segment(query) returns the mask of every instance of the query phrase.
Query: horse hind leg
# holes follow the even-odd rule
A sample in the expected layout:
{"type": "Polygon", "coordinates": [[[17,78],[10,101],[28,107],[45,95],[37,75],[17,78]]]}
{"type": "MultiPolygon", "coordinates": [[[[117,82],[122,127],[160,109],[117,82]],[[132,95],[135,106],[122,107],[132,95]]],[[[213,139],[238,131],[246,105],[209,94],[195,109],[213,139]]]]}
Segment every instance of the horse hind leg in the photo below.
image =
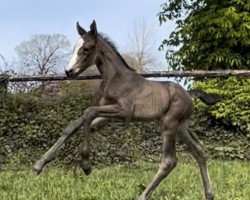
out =
{"type": "Polygon", "coordinates": [[[175,147],[176,141],[176,133],[178,129],[178,122],[171,122],[163,131],[163,155],[161,163],[159,167],[158,171],[153,179],[149,184],[143,193],[139,196],[138,200],[147,200],[152,192],[153,192],[163,179],[167,177],[169,173],[173,170],[176,165],[177,162],[176,157],[176,151],[175,147]]]}
{"type": "Polygon", "coordinates": [[[179,135],[182,142],[188,145],[190,151],[195,158],[199,166],[203,184],[204,187],[206,200],[213,200],[214,198],[214,196],[212,192],[209,176],[208,172],[207,167],[206,161],[205,154],[201,145],[199,142],[195,141],[191,135],[189,134],[187,125],[185,124],[180,128],[179,133],[179,135]]]}

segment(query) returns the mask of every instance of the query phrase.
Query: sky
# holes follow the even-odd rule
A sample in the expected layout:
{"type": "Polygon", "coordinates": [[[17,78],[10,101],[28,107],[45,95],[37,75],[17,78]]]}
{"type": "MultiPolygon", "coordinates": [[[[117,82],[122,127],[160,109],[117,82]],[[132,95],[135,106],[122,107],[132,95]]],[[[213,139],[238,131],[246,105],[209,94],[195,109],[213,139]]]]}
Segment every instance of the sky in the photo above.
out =
{"type": "Polygon", "coordinates": [[[163,39],[167,38],[170,33],[174,30],[174,23],[166,23],[160,26],[157,14],[161,9],[160,5],[167,0],[127,0],[123,1],[115,0],[0,0],[0,52],[5,58],[9,62],[16,59],[15,47],[25,40],[29,40],[32,35],[39,34],[48,34],[59,33],[67,36],[72,46],[75,44],[78,37],[75,26],[76,22],[79,21],[82,27],[89,31],[89,26],[94,19],[96,21],[98,31],[104,33],[110,37],[118,47],[119,50],[123,50],[126,45],[125,41],[127,40],[128,32],[132,25],[131,25],[136,18],[143,18],[148,26],[152,26],[154,31],[151,36],[154,38],[155,43],[151,53],[155,55],[159,60],[160,62],[164,63],[164,53],[157,50],[163,39]]]}

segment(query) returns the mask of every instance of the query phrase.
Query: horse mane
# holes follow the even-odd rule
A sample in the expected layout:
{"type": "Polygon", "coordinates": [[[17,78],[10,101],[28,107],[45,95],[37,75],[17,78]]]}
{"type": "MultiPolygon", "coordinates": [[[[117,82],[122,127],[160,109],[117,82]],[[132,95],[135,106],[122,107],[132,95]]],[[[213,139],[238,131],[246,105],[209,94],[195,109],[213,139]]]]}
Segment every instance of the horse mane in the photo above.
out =
{"type": "Polygon", "coordinates": [[[122,61],[126,67],[132,71],[135,71],[135,69],[131,68],[124,59],[118,51],[116,46],[113,41],[111,41],[110,37],[109,37],[102,33],[98,33],[98,36],[104,40],[115,52],[117,55],[122,61]]]}

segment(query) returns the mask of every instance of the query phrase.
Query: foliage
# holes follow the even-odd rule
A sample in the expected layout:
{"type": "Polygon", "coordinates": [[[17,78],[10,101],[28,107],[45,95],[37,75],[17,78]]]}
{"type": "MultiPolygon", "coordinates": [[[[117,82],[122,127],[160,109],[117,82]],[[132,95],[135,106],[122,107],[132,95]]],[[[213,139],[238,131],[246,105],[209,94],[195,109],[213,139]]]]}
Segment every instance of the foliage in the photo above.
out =
{"type": "MultiPolygon", "coordinates": [[[[7,91],[8,77],[9,77],[7,73],[1,73],[0,76],[0,94],[4,94],[8,92],[7,91]]],[[[0,95],[0,98],[4,97],[2,96],[4,95],[0,95]]]]}
{"type": "MultiPolygon", "coordinates": [[[[28,169],[17,171],[8,170],[0,172],[0,198],[3,200],[10,200],[14,199],[23,200],[31,200],[35,199],[40,200],[68,199],[97,200],[107,200],[105,199],[115,200],[120,199],[127,200],[136,199],[156,172],[158,165],[139,162],[141,163],[126,165],[118,165],[98,170],[94,170],[90,176],[86,177],[81,172],[77,171],[58,169],[47,169],[41,176],[35,177],[28,169]]],[[[248,200],[250,195],[250,189],[249,180],[250,178],[249,163],[239,162],[233,162],[209,161],[209,170],[216,199],[229,200],[248,200]]],[[[169,176],[166,181],[163,181],[152,195],[152,200],[177,200],[204,199],[204,196],[198,168],[195,162],[187,163],[180,162],[176,169],[169,176]]]]}
{"type": "MultiPolygon", "coordinates": [[[[85,108],[94,104],[94,100],[93,95],[88,88],[93,87],[93,82],[87,85],[85,81],[76,81],[78,82],[66,83],[61,86],[61,90],[57,93],[48,94],[40,93],[22,93],[16,94],[0,95],[4,103],[0,110],[0,141],[1,145],[0,152],[4,152],[8,154],[3,164],[11,163],[16,167],[32,164],[57,140],[60,134],[70,121],[83,114],[85,108]]],[[[154,122],[138,122],[132,123],[129,127],[120,122],[108,123],[105,127],[94,130],[91,136],[92,153],[91,158],[92,164],[100,166],[109,165],[115,163],[130,163],[139,159],[153,162],[158,161],[162,151],[162,139],[160,135],[160,126],[154,122]]],[[[246,134],[238,131],[236,136],[235,130],[226,130],[221,123],[214,125],[212,120],[205,110],[200,109],[201,111],[194,114],[192,121],[191,131],[199,137],[204,142],[207,149],[207,153],[210,157],[226,159],[235,159],[250,160],[249,143],[246,134]]],[[[84,133],[81,131],[70,138],[59,152],[55,164],[60,164],[69,166],[74,164],[77,158],[78,147],[83,139],[84,133]]],[[[179,150],[183,150],[183,146],[178,145],[179,150]]]]}
{"type": "Polygon", "coordinates": [[[203,143],[206,150],[206,154],[210,157],[228,160],[232,160],[239,159],[249,160],[250,150],[250,146],[249,139],[246,132],[239,131],[240,127],[236,126],[230,126],[226,124],[221,120],[216,119],[204,108],[202,109],[196,108],[196,112],[191,121],[190,131],[199,138],[201,143],[203,143]]]}
{"type": "Polygon", "coordinates": [[[223,2],[218,0],[195,0],[191,1],[181,0],[171,0],[162,5],[162,11],[158,14],[160,22],[161,23],[171,20],[176,20],[177,25],[176,30],[171,33],[169,39],[165,39],[160,47],[160,49],[167,47],[166,59],[168,60],[171,68],[178,70],[188,70],[201,69],[205,70],[250,68],[250,1],[246,0],[224,0],[223,2]],[[170,49],[169,47],[174,47],[174,49],[170,49]]]}
{"type": "MultiPolygon", "coordinates": [[[[246,0],[227,0],[223,1],[213,0],[195,0],[191,1],[181,0],[176,1],[171,0],[162,5],[162,10],[158,15],[161,23],[171,20],[176,20],[177,25],[176,30],[171,33],[169,39],[164,40],[160,48],[169,47],[173,47],[176,49],[167,49],[166,57],[169,61],[170,67],[175,70],[194,70],[201,69],[205,70],[228,69],[238,69],[245,68],[249,69],[250,65],[250,2],[246,0]]],[[[207,79],[200,81],[195,81],[192,87],[204,90],[209,93],[214,93],[221,96],[221,101],[212,107],[208,107],[197,100],[196,109],[197,109],[196,118],[200,123],[198,129],[197,124],[193,131],[199,134],[203,135],[203,131],[207,133],[207,138],[217,142],[217,147],[210,144],[206,144],[209,151],[214,153],[215,157],[222,157],[241,158],[250,153],[249,139],[250,115],[249,109],[250,105],[250,93],[249,80],[238,78],[228,78],[227,80],[221,79],[207,79]],[[240,142],[237,139],[243,135],[245,139],[240,142]],[[210,123],[209,129],[205,124],[210,123]]]]}
{"type": "Polygon", "coordinates": [[[217,104],[211,107],[207,107],[201,103],[197,103],[197,109],[202,112],[206,112],[212,116],[217,120],[219,120],[231,128],[236,128],[236,130],[246,132],[248,137],[250,140],[250,79],[244,79],[240,78],[230,77],[231,78],[218,80],[219,79],[208,79],[204,81],[196,81],[193,85],[195,88],[204,90],[210,93],[214,93],[219,95],[221,99],[217,104]]]}

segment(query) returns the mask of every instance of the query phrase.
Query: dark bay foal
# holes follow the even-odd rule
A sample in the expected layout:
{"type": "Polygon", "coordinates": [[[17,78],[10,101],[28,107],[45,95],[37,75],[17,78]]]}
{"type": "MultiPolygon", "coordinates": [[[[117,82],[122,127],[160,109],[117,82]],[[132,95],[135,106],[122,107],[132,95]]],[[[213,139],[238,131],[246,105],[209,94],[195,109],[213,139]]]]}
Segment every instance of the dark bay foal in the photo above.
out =
{"type": "Polygon", "coordinates": [[[77,22],[77,30],[80,37],[74,49],[74,53],[70,62],[65,71],[68,77],[76,77],[90,66],[94,64],[96,65],[102,77],[102,82],[99,89],[100,93],[100,98],[99,105],[87,108],[82,116],[68,125],[58,140],[43,156],[34,166],[34,170],[39,174],[45,165],[52,160],[55,154],[69,136],[76,132],[82,126],[87,139],[80,145],[79,149],[81,160],[81,167],[86,174],[90,174],[91,170],[89,159],[90,148],[88,139],[91,128],[107,122],[113,118],[129,121],[132,120],[159,120],[162,125],[163,147],[163,157],[158,171],[143,193],[139,196],[138,200],[147,200],[151,194],[159,184],[171,171],[176,165],[176,140],[178,136],[182,141],[188,145],[191,152],[198,162],[204,187],[206,200],[214,200],[208,173],[206,161],[203,150],[200,144],[195,141],[188,131],[188,120],[193,111],[193,102],[191,96],[199,97],[205,104],[214,104],[218,100],[214,96],[195,90],[187,92],[182,87],[175,83],[171,82],[158,82],[150,81],[145,79],[128,66],[115,47],[109,40],[97,32],[96,24],[94,20],[90,27],[90,32],[85,31],[77,22]]]}

